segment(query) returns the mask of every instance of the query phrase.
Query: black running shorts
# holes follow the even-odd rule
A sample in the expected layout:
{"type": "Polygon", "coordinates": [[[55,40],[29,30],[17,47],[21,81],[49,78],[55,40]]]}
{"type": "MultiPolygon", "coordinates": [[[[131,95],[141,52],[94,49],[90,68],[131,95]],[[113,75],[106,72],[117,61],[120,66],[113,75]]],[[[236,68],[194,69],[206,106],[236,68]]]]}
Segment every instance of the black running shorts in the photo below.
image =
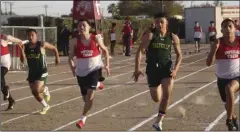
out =
{"type": "Polygon", "coordinates": [[[200,42],[200,38],[194,38],[195,43],[196,41],[199,42],[200,42]]]}
{"type": "Polygon", "coordinates": [[[27,80],[29,83],[34,83],[36,81],[44,81],[44,86],[46,84],[47,76],[48,73],[44,73],[42,74],[29,74],[27,80]]]}
{"type": "Polygon", "coordinates": [[[88,89],[96,90],[98,81],[99,81],[99,70],[96,70],[90,73],[86,76],[82,77],[77,76],[78,85],[79,85],[81,92],[82,96],[86,96],[87,94],[88,89]]]}
{"type": "Polygon", "coordinates": [[[169,61],[165,66],[161,66],[161,64],[147,64],[146,71],[148,84],[149,88],[153,88],[158,87],[161,83],[162,79],[171,77],[171,73],[172,61],[169,61]]]}
{"type": "Polygon", "coordinates": [[[220,95],[223,102],[226,102],[226,94],[225,89],[228,84],[232,81],[235,80],[239,82],[240,78],[240,76],[232,79],[226,79],[218,78],[217,80],[217,84],[220,95]]]}
{"type": "Polygon", "coordinates": [[[216,40],[216,35],[212,36],[211,37],[210,35],[209,40],[212,42],[216,40]]]}

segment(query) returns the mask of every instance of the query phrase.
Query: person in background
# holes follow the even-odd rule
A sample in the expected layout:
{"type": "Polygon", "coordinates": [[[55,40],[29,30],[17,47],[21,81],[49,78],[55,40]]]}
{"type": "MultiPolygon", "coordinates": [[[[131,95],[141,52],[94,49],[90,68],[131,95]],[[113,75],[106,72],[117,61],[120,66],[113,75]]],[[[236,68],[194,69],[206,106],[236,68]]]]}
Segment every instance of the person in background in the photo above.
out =
{"type": "Polygon", "coordinates": [[[69,44],[69,39],[71,35],[71,33],[66,25],[64,23],[63,28],[60,33],[60,40],[59,38],[61,50],[62,51],[64,56],[68,56],[69,44]]]}
{"type": "Polygon", "coordinates": [[[130,49],[131,51],[131,44],[133,36],[133,31],[130,25],[130,21],[127,20],[125,23],[125,24],[122,30],[123,45],[123,48],[125,45],[125,51],[122,52],[125,52],[125,56],[131,56],[130,49]]]}
{"type": "Polygon", "coordinates": [[[112,23],[112,26],[110,30],[109,30],[110,44],[111,42],[110,50],[111,48],[110,52],[111,50],[111,56],[114,56],[115,54],[114,50],[116,43],[116,37],[117,39],[116,34],[116,23],[112,23]]]}
{"type": "Polygon", "coordinates": [[[198,21],[195,21],[194,31],[194,35],[195,47],[195,52],[200,52],[200,41],[202,37],[202,30],[201,26],[200,26],[198,21]]]}
{"type": "Polygon", "coordinates": [[[236,29],[236,33],[235,31],[236,36],[240,36],[240,26],[238,20],[235,20],[234,22],[236,29]]]}

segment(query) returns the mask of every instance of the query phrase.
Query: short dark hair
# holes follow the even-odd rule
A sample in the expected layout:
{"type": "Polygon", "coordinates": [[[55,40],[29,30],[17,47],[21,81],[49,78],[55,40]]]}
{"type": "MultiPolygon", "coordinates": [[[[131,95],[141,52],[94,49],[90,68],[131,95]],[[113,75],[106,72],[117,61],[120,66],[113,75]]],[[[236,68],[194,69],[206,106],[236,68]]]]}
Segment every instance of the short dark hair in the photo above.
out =
{"type": "Polygon", "coordinates": [[[214,21],[210,21],[210,24],[216,23],[214,21]]]}
{"type": "Polygon", "coordinates": [[[91,25],[91,24],[89,20],[85,18],[81,19],[78,20],[78,24],[81,22],[86,21],[89,25],[90,27],[91,25]]]}
{"type": "Polygon", "coordinates": [[[167,18],[168,17],[166,13],[164,12],[158,12],[160,13],[156,13],[154,16],[155,20],[157,18],[163,18],[163,17],[167,18]]]}
{"type": "Polygon", "coordinates": [[[223,27],[226,23],[231,22],[234,24],[234,21],[232,19],[228,18],[226,19],[224,19],[221,24],[221,27],[223,27]]]}
{"type": "Polygon", "coordinates": [[[35,32],[37,35],[37,33],[36,29],[35,29],[30,28],[26,30],[26,33],[35,32]]]}
{"type": "Polygon", "coordinates": [[[200,22],[196,21],[195,20],[195,24],[200,22]]]}

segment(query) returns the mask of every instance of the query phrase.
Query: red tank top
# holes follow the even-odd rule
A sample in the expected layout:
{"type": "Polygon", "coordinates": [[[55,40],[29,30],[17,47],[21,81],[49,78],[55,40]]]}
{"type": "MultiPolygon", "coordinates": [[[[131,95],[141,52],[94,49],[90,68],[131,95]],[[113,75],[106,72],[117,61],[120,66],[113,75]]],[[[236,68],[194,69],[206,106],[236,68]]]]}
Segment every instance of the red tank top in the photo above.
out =
{"type": "Polygon", "coordinates": [[[195,32],[201,32],[201,30],[200,26],[198,27],[195,26],[194,29],[195,32]]]}
{"type": "Polygon", "coordinates": [[[216,28],[215,27],[211,27],[211,25],[208,29],[209,32],[216,32],[216,28]]]}
{"type": "Polygon", "coordinates": [[[100,55],[99,47],[97,47],[95,39],[96,39],[95,35],[92,34],[90,38],[89,44],[88,46],[84,46],[84,45],[79,38],[77,41],[77,51],[76,49],[77,58],[90,58],[100,55]]]}
{"type": "MultiPolygon", "coordinates": [[[[4,47],[4,45],[3,47],[1,43],[1,56],[8,54],[9,54],[9,51],[8,46],[4,47]]],[[[5,36],[3,34],[0,34],[0,39],[1,39],[5,36]]]]}
{"type": "Polygon", "coordinates": [[[230,46],[226,45],[223,39],[224,38],[220,38],[220,42],[218,50],[216,54],[216,59],[236,59],[240,58],[240,37],[236,37],[236,46],[230,46]]]}

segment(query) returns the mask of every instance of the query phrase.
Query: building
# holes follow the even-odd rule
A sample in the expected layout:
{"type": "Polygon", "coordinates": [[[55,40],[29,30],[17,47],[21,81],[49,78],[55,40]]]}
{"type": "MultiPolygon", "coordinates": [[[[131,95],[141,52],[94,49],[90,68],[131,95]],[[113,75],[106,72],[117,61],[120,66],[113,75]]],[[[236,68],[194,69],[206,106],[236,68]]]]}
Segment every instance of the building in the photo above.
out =
{"type": "Polygon", "coordinates": [[[217,33],[217,37],[221,37],[222,36],[221,29],[221,24],[222,20],[227,19],[225,18],[230,18],[234,20],[239,20],[240,12],[239,14],[240,7],[238,6],[227,6],[223,7],[202,7],[186,8],[184,9],[185,27],[185,42],[188,43],[193,43],[194,25],[196,20],[197,21],[198,21],[203,31],[203,37],[201,41],[201,43],[207,43],[209,42],[208,37],[208,28],[210,24],[210,21],[214,21],[216,23],[217,33]]]}

